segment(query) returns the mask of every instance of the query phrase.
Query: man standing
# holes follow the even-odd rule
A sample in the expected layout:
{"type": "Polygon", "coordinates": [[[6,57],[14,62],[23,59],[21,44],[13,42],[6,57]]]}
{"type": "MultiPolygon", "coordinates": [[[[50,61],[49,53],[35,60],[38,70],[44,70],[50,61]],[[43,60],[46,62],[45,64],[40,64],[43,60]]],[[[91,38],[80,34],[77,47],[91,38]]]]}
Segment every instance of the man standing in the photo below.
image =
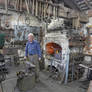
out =
{"type": "Polygon", "coordinates": [[[35,71],[36,75],[36,79],[38,82],[39,78],[39,60],[41,60],[41,53],[40,44],[35,40],[34,39],[34,35],[31,33],[29,33],[28,36],[28,42],[26,43],[25,54],[26,58],[29,58],[30,62],[36,66],[35,70],[36,69],[35,71]]]}

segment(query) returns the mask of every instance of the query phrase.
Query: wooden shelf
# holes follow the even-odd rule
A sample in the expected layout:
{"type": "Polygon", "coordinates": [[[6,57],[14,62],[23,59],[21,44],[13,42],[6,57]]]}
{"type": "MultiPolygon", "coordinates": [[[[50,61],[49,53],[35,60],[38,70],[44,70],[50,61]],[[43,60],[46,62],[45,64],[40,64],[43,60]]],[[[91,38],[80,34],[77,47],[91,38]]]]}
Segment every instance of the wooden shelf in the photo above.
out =
{"type": "Polygon", "coordinates": [[[84,43],[82,42],[83,43],[79,42],[69,42],[69,46],[84,46],[84,43]]]}
{"type": "Polygon", "coordinates": [[[84,55],[92,56],[92,53],[87,53],[83,52],[84,55]]]}

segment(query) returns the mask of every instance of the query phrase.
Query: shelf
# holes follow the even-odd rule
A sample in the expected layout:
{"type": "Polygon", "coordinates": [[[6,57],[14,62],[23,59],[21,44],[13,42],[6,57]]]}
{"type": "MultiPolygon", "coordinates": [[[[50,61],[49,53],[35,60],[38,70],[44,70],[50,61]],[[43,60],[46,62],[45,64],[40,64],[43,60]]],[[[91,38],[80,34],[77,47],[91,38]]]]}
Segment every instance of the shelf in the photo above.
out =
{"type": "Polygon", "coordinates": [[[92,53],[87,53],[83,52],[84,55],[92,56],[92,53]]]}
{"type": "Polygon", "coordinates": [[[69,42],[69,46],[84,46],[84,43],[78,42],[69,42]]]}

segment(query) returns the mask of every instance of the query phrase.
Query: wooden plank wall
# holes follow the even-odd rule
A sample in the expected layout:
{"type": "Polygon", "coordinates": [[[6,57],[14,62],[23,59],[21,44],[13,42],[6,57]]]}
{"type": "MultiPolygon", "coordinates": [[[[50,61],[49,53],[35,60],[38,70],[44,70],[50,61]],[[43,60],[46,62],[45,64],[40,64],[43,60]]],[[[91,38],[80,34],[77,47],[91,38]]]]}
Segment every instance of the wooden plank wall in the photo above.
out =
{"type": "Polygon", "coordinates": [[[44,18],[50,16],[48,17],[53,16],[56,18],[59,17],[67,17],[67,12],[69,12],[69,10],[67,9],[70,9],[63,6],[65,5],[61,4],[55,4],[51,2],[49,2],[42,0],[11,0],[13,1],[9,0],[4,0],[6,1],[1,0],[4,1],[0,3],[0,7],[2,4],[5,6],[6,14],[9,9],[22,12],[23,10],[23,12],[26,11],[29,15],[29,13],[35,16],[43,17],[44,18]]]}

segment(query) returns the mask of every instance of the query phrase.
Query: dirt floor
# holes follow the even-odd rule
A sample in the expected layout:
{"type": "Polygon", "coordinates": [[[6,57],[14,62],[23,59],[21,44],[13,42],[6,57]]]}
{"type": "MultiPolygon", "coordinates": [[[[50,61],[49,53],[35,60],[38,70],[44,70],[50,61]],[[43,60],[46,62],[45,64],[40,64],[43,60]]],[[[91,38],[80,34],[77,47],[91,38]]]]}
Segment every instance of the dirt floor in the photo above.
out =
{"type": "Polygon", "coordinates": [[[46,73],[47,72],[41,72],[40,75],[41,75],[40,78],[40,82],[38,83],[37,84],[35,88],[30,91],[33,92],[86,92],[85,88],[84,87],[83,83],[77,81],[70,83],[66,84],[68,85],[62,84],[61,84],[58,82],[50,78],[49,79],[46,73]]]}
{"type": "MultiPolygon", "coordinates": [[[[66,84],[61,84],[57,81],[56,81],[49,77],[49,76],[48,72],[44,71],[41,71],[40,74],[40,81],[37,83],[36,84],[34,88],[30,91],[27,92],[87,92],[88,85],[88,81],[84,82],[75,81],[67,84],[65,85],[66,84]]],[[[20,66],[15,68],[13,67],[10,68],[10,72],[7,76],[7,78],[4,82],[3,80],[3,92],[20,92],[16,87],[15,89],[16,85],[16,81],[17,79],[16,75],[16,71],[22,70],[23,68],[23,66],[20,66]]]]}

